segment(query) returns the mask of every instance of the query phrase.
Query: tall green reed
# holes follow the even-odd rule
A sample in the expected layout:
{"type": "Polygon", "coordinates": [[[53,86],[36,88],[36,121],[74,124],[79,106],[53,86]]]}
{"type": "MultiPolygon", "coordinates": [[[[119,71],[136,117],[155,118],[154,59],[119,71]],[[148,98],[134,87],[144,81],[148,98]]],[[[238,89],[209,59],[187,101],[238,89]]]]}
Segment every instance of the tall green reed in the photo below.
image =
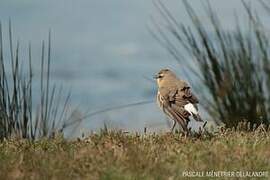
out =
{"type": "Polygon", "coordinates": [[[26,138],[32,140],[43,137],[51,137],[58,133],[62,133],[64,129],[68,127],[66,124],[73,125],[72,120],[76,123],[81,122],[71,119],[72,111],[70,108],[70,93],[64,93],[62,87],[58,88],[55,84],[51,84],[51,31],[49,34],[47,47],[45,47],[45,41],[42,42],[40,70],[40,78],[38,78],[40,85],[39,97],[33,97],[33,87],[36,82],[33,81],[32,52],[31,44],[29,42],[28,53],[28,60],[20,58],[20,45],[18,40],[14,48],[11,22],[9,22],[9,48],[10,58],[6,58],[4,55],[4,51],[2,27],[0,22],[0,139],[13,137],[26,138]],[[27,63],[28,68],[22,67],[27,63]],[[33,101],[37,98],[37,102],[33,101]]]}

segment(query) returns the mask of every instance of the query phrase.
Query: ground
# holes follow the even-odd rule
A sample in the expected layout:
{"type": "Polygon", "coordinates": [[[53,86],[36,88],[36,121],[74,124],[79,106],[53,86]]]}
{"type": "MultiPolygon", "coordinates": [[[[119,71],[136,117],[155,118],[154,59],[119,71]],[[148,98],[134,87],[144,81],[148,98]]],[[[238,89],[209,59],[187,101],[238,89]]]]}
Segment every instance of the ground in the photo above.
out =
{"type": "MultiPolygon", "coordinates": [[[[119,132],[105,132],[98,134],[94,134],[83,140],[75,140],[71,141],[65,140],[61,137],[57,137],[53,139],[45,139],[34,142],[19,139],[5,140],[0,143],[0,179],[109,179],[182,179],[191,176],[200,179],[200,176],[212,175],[208,173],[222,171],[238,173],[237,176],[259,176],[258,172],[266,173],[261,176],[266,179],[270,177],[270,133],[261,131],[252,132],[226,131],[213,136],[196,137],[188,138],[183,137],[179,134],[162,134],[142,135],[130,134],[119,132]],[[243,174],[248,171],[254,174],[243,174]]],[[[223,174],[223,179],[229,178],[227,173],[227,177],[223,174]]]]}

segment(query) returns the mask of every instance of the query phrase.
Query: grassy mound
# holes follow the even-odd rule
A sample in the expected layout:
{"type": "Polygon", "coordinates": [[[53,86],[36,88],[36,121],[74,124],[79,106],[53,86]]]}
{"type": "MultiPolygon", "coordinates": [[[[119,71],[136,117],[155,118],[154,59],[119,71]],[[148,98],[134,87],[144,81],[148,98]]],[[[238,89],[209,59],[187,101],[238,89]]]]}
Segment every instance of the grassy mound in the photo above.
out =
{"type": "MultiPolygon", "coordinates": [[[[211,137],[191,138],[182,137],[178,134],[150,135],[131,135],[120,132],[109,132],[98,134],[94,134],[83,140],[67,141],[60,137],[49,140],[45,139],[34,142],[14,139],[0,142],[0,178],[5,179],[16,178],[49,179],[53,178],[60,179],[73,179],[77,178],[98,179],[179,179],[184,177],[185,173],[199,172],[204,173],[211,171],[263,171],[270,172],[270,132],[262,131],[248,132],[230,131],[226,131],[217,135],[211,137]]],[[[200,174],[192,174],[195,176],[200,176],[200,174]]]]}

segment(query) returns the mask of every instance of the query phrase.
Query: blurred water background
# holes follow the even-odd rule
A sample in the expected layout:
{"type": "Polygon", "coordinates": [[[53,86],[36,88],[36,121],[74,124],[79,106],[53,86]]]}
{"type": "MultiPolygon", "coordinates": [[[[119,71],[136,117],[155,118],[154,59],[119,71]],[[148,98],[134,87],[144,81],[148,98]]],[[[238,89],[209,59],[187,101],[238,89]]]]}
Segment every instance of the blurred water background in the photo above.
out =
{"type": "MultiPolygon", "coordinates": [[[[131,1],[121,0],[45,0],[0,0],[0,17],[4,30],[4,41],[7,47],[8,19],[12,19],[14,38],[20,40],[21,52],[21,57],[27,58],[27,47],[30,40],[32,45],[34,69],[34,77],[38,77],[39,73],[41,46],[41,41],[47,38],[49,29],[52,29],[52,75],[54,83],[61,84],[67,89],[71,89],[72,95],[72,106],[78,106],[81,112],[87,111],[92,112],[105,108],[148,100],[155,100],[156,84],[149,80],[160,69],[166,67],[173,69],[180,76],[184,79],[192,79],[187,73],[183,73],[183,66],[179,65],[173,58],[151,35],[148,30],[154,30],[152,18],[160,24],[165,24],[151,0],[136,0],[131,1]]],[[[78,133],[87,132],[102,127],[105,122],[110,127],[128,130],[142,131],[145,126],[152,130],[160,130],[168,127],[164,116],[154,102],[149,104],[105,113],[87,119],[80,125],[78,133]]],[[[245,12],[240,0],[210,1],[211,5],[220,15],[225,28],[233,28],[235,23],[234,19],[236,11],[241,22],[245,12]]],[[[180,21],[188,25],[190,21],[180,0],[163,1],[180,21]]],[[[203,13],[203,6],[201,1],[191,0],[189,2],[201,17],[207,16],[203,13]]],[[[255,7],[259,11],[261,6],[255,7]]],[[[253,1],[254,6],[258,6],[253,1]]],[[[5,56],[9,56],[7,51],[5,56]]]]}

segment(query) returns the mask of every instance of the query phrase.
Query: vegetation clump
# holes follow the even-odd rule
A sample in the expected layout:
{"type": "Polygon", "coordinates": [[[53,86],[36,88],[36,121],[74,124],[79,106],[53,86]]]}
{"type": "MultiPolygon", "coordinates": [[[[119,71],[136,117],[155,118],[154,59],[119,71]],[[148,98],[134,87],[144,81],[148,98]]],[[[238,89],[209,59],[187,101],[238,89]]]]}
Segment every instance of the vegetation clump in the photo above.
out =
{"type": "Polygon", "coordinates": [[[4,48],[3,41],[2,27],[0,22],[0,140],[6,138],[17,137],[34,140],[39,138],[55,136],[53,135],[62,132],[68,126],[80,121],[74,118],[73,120],[72,111],[68,108],[70,100],[70,93],[63,97],[63,89],[58,87],[51,82],[51,33],[49,33],[47,52],[45,50],[45,43],[43,40],[42,44],[41,59],[39,60],[40,64],[40,74],[33,72],[31,43],[29,44],[28,51],[28,58],[24,59],[21,57],[19,40],[17,42],[14,50],[11,22],[9,22],[9,44],[9,48],[4,48]],[[6,57],[6,49],[10,51],[10,56],[6,57]],[[33,96],[33,92],[39,92],[35,97],[33,96]],[[33,80],[33,76],[38,79],[33,80]]]}
{"type": "Polygon", "coordinates": [[[52,139],[43,139],[33,142],[28,140],[16,139],[5,140],[0,143],[0,179],[20,178],[35,179],[72,179],[77,178],[100,179],[183,179],[183,172],[188,171],[242,171],[270,171],[270,135],[269,131],[259,130],[250,132],[230,130],[225,130],[213,136],[203,136],[200,138],[186,138],[178,134],[147,134],[143,135],[129,134],[118,131],[108,131],[97,134],[93,134],[85,139],[80,139],[69,142],[58,136],[52,139]]]}

